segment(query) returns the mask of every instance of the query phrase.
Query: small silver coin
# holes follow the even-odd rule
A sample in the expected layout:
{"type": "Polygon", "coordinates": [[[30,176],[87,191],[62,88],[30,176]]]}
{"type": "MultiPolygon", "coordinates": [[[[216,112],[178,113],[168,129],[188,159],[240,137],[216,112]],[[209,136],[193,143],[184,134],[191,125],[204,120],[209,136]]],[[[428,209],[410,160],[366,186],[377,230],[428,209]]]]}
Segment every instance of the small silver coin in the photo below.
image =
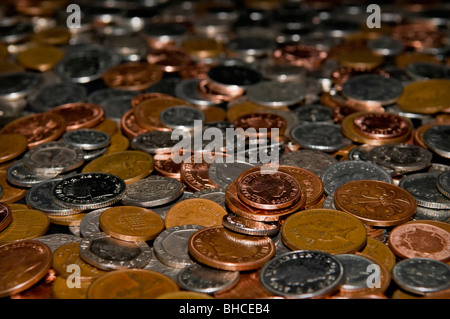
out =
{"type": "Polygon", "coordinates": [[[228,185],[237,179],[237,178],[242,172],[255,166],[256,165],[243,161],[234,161],[231,163],[226,163],[226,158],[224,163],[213,162],[210,166],[208,171],[209,175],[209,178],[217,185],[221,188],[226,189],[228,185]]]}
{"type": "Polygon", "coordinates": [[[345,161],[343,162],[338,162],[331,165],[327,168],[319,175],[324,183],[324,192],[328,195],[334,192],[339,187],[348,182],[358,180],[375,180],[393,184],[392,176],[388,173],[380,166],[369,162],[359,161],[345,161]]]}
{"type": "Polygon", "coordinates": [[[413,62],[408,64],[405,68],[405,70],[410,77],[415,80],[418,81],[429,79],[450,79],[450,68],[444,64],[429,62],[413,62]]]}
{"type": "Polygon", "coordinates": [[[194,78],[192,79],[184,79],[177,84],[175,88],[175,95],[179,98],[184,100],[194,105],[206,107],[207,106],[214,106],[219,104],[215,102],[202,97],[198,92],[198,86],[201,81],[202,80],[194,78]]]}
{"type": "Polygon", "coordinates": [[[191,235],[204,227],[199,225],[183,225],[181,226],[176,226],[166,229],[157,236],[154,241],[153,244],[155,255],[162,263],[168,266],[176,268],[183,268],[194,263],[188,252],[188,240],[191,235]]]}
{"type": "Polygon", "coordinates": [[[442,194],[448,198],[450,198],[450,171],[445,171],[438,175],[436,182],[436,185],[438,189],[442,194]]]}
{"type": "Polygon", "coordinates": [[[100,233],[95,236],[83,239],[80,243],[80,256],[83,261],[97,268],[108,271],[120,269],[137,268],[143,268],[149,262],[152,257],[152,251],[148,244],[144,242],[131,242],[119,240],[103,233],[100,233]]]}
{"type": "Polygon", "coordinates": [[[428,293],[436,292],[450,288],[450,266],[443,262],[437,260],[425,258],[408,258],[395,264],[392,270],[392,278],[399,287],[411,293],[422,295],[428,293]]]}
{"type": "Polygon", "coordinates": [[[280,155],[280,164],[283,165],[294,166],[302,168],[310,171],[317,175],[318,175],[325,169],[331,165],[338,162],[336,158],[331,155],[321,151],[317,150],[310,150],[303,149],[288,153],[280,155]]]}
{"type": "Polygon", "coordinates": [[[375,53],[380,55],[387,56],[393,56],[399,54],[404,48],[404,46],[402,42],[389,36],[380,36],[375,39],[368,41],[367,45],[370,50],[375,53]]]}
{"type": "Polygon", "coordinates": [[[319,123],[303,123],[293,128],[290,133],[293,140],[301,146],[307,149],[318,150],[325,152],[334,152],[352,144],[352,141],[342,135],[340,126],[335,124],[319,123]]]}
{"type": "Polygon", "coordinates": [[[0,101],[11,101],[18,100],[24,98],[28,95],[36,90],[43,80],[41,74],[30,72],[16,72],[12,73],[8,72],[6,73],[0,74],[0,101]]]}
{"type": "Polygon", "coordinates": [[[76,242],[81,242],[81,238],[73,235],[60,233],[55,233],[57,234],[51,234],[38,237],[33,240],[35,240],[39,241],[47,245],[51,250],[53,252],[60,247],[66,244],[76,242]]]}
{"type": "Polygon", "coordinates": [[[84,155],[83,157],[85,162],[91,161],[103,155],[108,151],[109,147],[108,145],[107,147],[99,149],[93,150],[83,150],[84,155]]]}
{"type": "Polygon", "coordinates": [[[107,88],[103,89],[96,90],[89,94],[87,100],[89,103],[93,103],[101,106],[105,111],[105,117],[112,119],[119,122],[124,114],[131,108],[131,100],[140,93],[137,92],[107,88]]]}
{"type": "Polygon", "coordinates": [[[226,208],[225,192],[225,189],[221,188],[210,188],[212,189],[207,189],[199,191],[192,193],[192,198],[202,198],[211,200],[219,204],[223,207],[226,208]]]}
{"type": "Polygon", "coordinates": [[[294,105],[301,102],[305,97],[306,93],[304,87],[296,83],[289,82],[267,81],[262,81],[250,87],[249,87],[246,94],[249,100],[255,103],[266,106],[273,107],[278,107],[294,105]]]}
{"type": "Polygon", "coordinates": [[[154,207],[153,206],[151,210],[158,214],[160,217],[164,219],[167,213],[173,205],[174,205],[183,200],[194,197],[193,196],[193,193],[186,191],[184,191],[182,195],[177,199],[171,202],[160,206],[154,207]]]}
{"type": "Polygon", "coordinates": [[[438,125],[430,128],[425,131],[423,135],[423,140],[426,145],[430,150],[439,155],[445,158],[450,158],[450,125],[438,125]]]}
{"type": "Polygon", "coordinates": [[[68,144],[83,150],[96,150],[101,149],[107,147],[110,143],[110,136],[103,132],[97,130],[91,129],[77,129],[64,133],[62,137],[62,141],[68,144]]]}
{"type": "Polygon", "coordinates": [[[175,106],[164,109],[160,114],[160,119],[162,123],[168,127],[179,130],[193,130],[196,121],[204,122],[205,118],[204,113],[197,109],[191,106],[179,105],[180,106],[175,106]]]}
{"type": "Polygon", "coordinates": [[[30,107],[33,111],[40,112],[44,112],[49,110],[54,107],[70,103],[83,102],[87,99],[87,91],[85,87],[79,84],[63,82],[64,83],[55,83],[49,84],[39,89],[38,93],[29,98],[29,103],[30,107]]]}
{"type": "Polygon", "coordinates": [[[300,122],[324,122],[333,123],[333,116],[331,108],[329,108],[319,104],[308,104],[310,105],[301,106],[297,108],[293,111],[296,115],[300,122]]]}
{"type": "Polygon", "coordinates": [[[184,190],[184,185],[179,181],[175,179],[167,177],[153,175],[131,184],[127,185],[125,193],[122,199],[122,203],[125,205],[147,207],[151,207],[160,206],[172,202],[181,196],[184,190]]]}
{"type": "Polygon", "coordinates": [[[222,225],[226,228],[237,233],[255,236],[272,236],[278,233],[280,229],[280,224],[275,222],[262,222],[250,220],[246,218],[236,215],[232,213],[228,213],[228,214],[224,216],[222,221],[222,225]]]}
{"type": "Polygon", "coordinates": [[[164,153],[170,153],[172,149],[179,141],[172,139],[172,132],[157,131],[153,131],[140,134],[133,138],[130,143],[131,148],[136,150],[140,150],[151,154],[164,153]]]}
{"type": "Polygon", "coordinates": [[[336,257],[324,252],[304,250],[289,252],[272,259],[263,266],[260,273],[260,281],[264,288],[276,295],[290,298],[303,299],[329,295],[337,291],[339,287],[345,280],[345,272],[342,264],[336,257]]]}
{"type": "Polygon", "coordinates": [[[37,174],[33,172],[23,165],[22,160],[18,160],[10,165],[7,169],[6,174],[7,181],[12,184],[16,186],[28,188],[34,187],[33,186],[47,180],[55,178],[59,174],[37,174]]]}
{"type": "Polygon", "coordinates": [[[81,237],[86,237],[84,238],[93,237],[102,232],[100,228],[99,223],[100,215],[106,210],[110,208],[108,207],[104,207],[106,208],[102,208],[88,212],[82,219],[80,223],[80,233],[81,237]]]}
{"type": "Polygon", "coordinates": [[[193,264],[181,270],[178,276],[177,281],[181,288],[186,290],[209,294],[216,292],[224,291],[231,288],[237,284],[240,275],[238,271],[228,271],[216,269],[198,264],[193,264]]]}

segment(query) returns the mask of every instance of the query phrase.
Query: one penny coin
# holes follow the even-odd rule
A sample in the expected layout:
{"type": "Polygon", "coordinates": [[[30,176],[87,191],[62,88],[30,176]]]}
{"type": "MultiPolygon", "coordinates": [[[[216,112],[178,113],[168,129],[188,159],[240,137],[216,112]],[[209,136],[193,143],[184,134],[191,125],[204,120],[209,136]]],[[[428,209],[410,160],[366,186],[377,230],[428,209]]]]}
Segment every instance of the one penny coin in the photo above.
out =
{"type": "Polygon", "coordinates": [[[163,73],[161,70],[154,66],[147,63],[135,62],[129,62],[117,66],[110,69],[104,73],[103,78],[106,85],[111,88],[124,90],[139,91],[145,90],[157,82],[161,80],[163,73]]]}
{"type": "Polygon", "coordinates": [[[0,243],[5,243],[18,240],[22,240],[33,239],[41,236],[45,234],[49,228],[50,224],[49,219],[46,214],[38,210],[26,209],[28,210],[16,210],[12,211],[12,220],[8,227],[3,230],[0,234],[0,243]]]}
{"type": "Polygon", "coordinates": [[[120,123],[121,129],[126,136],[131,139],[139,135],[151,131],[147,129],[142,127],[137,123],[136,118],[134,111],[134,109],[130,109],[121,117],[121,121],[120,123]]]}
{"type": "Polygon", "coordinates": [[[99,124],[104,120],[105,114],[105,110],[100,106],[96,104],[90,103],[79,102],[77,103],[72,103],[66,104],[53,108],[48,112],[51,114],[57,114],[61,116],[65,119],[67,131],[73,130],[81,128],[90,128],[95,126],[99,124]]]}
{"type": "Polygon", "coordinates": [[[26,151],[28,147],[27,139],[25,136],[18,134],[0,134],[0,143],[1,147],[0,152],[0,163],[4,163],[11,160],[15,159],[26,151]]]}
{"type": "Polygon", "coordinates": [[[219,187],[209,178],[209,170],[211,162],[207,160],[206,155],[198,153],[199,154],[194,154],[188,159],[182,162],[180,170],[181,178],[186,184],[189,188],[195,191],[199,191],[211,188],[215,188],[219,187]]]}
{"type": "Polygon", "coordinates": [[[272,129],[277,130],[278,135],[282,137],[287,126],[287,121],[282,117],[278,115],[270,113],[249,113],[251,114],[246,114],[239,117],[233,121],[234,128],[242,128],[245,132],[245,134],[251,137],[261,136],[268,137],[272,136],[272,129]],[[256,130],[252,133],[251,129],[256,130]]]}

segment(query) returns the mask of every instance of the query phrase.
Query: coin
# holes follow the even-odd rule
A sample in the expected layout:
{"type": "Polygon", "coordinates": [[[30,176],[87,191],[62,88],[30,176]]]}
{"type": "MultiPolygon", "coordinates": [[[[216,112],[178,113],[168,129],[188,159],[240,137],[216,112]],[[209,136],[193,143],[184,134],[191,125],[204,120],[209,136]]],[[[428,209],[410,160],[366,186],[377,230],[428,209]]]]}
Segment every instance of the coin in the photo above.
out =
{"type": "Polygon", "coordinates": [[[129,139],[123,135],[119,132],[115,133],[115,134],[111,135],[110,139],[111,143],[110,144],[107,148],[107,150],[105,154],[110,154],[124,151],[128,150],[130,143],[129,139]]]}
{"type": "Polygon", "coordinates": [[[18,134],[0,134],[0,145],[2,145],[0,152],[0,163],[4,163],[8,161],[12,160],[23,154],[27,150],[28,146],[26,137],[22,135],[18,134]]]}
{"type": "Polygon", "coordinates": [[[448,198],[450,198],[450,178],[449,180],[450,175],[450,171],[445,171],[447,172],[443,172],[439,175],[438,176],[436,181],[436,185],[438,189],[442,194],[448,198]]]}
{"type": "Polygon", "coordinates": [[[348,213],[336,210],[324,209],[310,209],[295,213],[285,219],[281,228],[282,241],[292,250],[318,250],[334,254],[353,253],[363,248],[366,243],[367,232],[362,222],[352,215],[348,213]]]}
{"type": "Polygon", "coordinates": [[[202,198],[211,200],[217,203],[226,209],[225,196],[225,190],[221,188],[209,188],[211,189],[206,189],[201,191],[197,191],[192,194],[192,198],[202,198]]]}
{"type": "Polygon", "coordinates": [[[94,104],[96,104],[104,109],[106,117],[114,120],[115,121],[119,121],[126,112],[130,110],[130,104],[133,98],[139,94],[136,92],[132,91],[115,89],[111,88],[106,88],[104,89],[99,89],[94,91],[88,95],[87,102],[94,104]]]}
{"type": "Polygon", "coordinates": [[[34,239],[35,240],[45,244],[49,247],[52,253],[57,249],[62,246],[66,244],[76,242],[80,242],[81,238],[77,236],[73,235],[66,234],[60,233],[53,233],[55,234],[50,234],[41,236],[34,239]]]}
{"type": "Polygon", "coordinates": [[[186,105],[177,105],[166,108],[160,112],[160,120],[163,125],[170,128],[177,130],[193,130],[195,126],[204,121],[205,117],[204,113],[197,109],[186,105]]]}
{"type": "Polygon", "coordinates": [[[153,84],[161,80],[163,72],[151,64],[138,62],[127,62],[109,69],[101,76],[108,87],[116,89],[136,91],[141,91],[147,89],[153,84]]]}
{"type": "Polygon", "coordinates": [[[387,267],[388,270],[391,270],[396,263],[396,257],[389,247],[380,241],[379,240],[368,237],[366,244],[363,250],[361,250],[361,253],[370,256],[374,258],[387,267]]]}
{"type": "Polygon", "coordinates": [[[397,103],[400,109],[407,112],[425,114],[434,114],[444,110],[450,107],[448,103],[449,99],[448,93],[449,95],[450,80],[446,79],[429,79],[427,80],[417,81],[405,86],[403,93],[398,100],[397,103]]]}
{"type": "Polygon", "coordinates": [[[11,101],[18,100],[24,98],[31,93],[35,91],[42,82],[42,75],[29,71],[25,71],[21,72],[7,72],[0,75],[0,101],[11,101]]]}
{"type": "Polygon", "coordinates": [[[408,223],[396,226],[390,233],[389,238],[389,246],[398,257],[403,259],[420,257],[425,258],[429,258],[446,262],[450,261],[450,247],[448,243],[450,240],[450,233],[442,228],[434,225],[417,222],[412,223],[408,223]]]}
{"type": "Polygon", "coordinates": [[[252,112],[254,113],[245,114],[238,117],[233,121],[233,128],[241,128],[244,132],[245,136],[254,137],[269,137],[277,135],[278,136],[283,136],[287,126],[287,121],[281,116],[276,114],[259,112],[252,112]]]}
{"type": "Polygon", "coordinates": [[[82,128],[89,128],[97,125],[101,123],[104,119],[105,114],[105,110],[100,106],[96,104],[90,103],[81,102],[77,103],[72,103],[61,105],[53,108],[48,112],[51,114],[57,114],[63,117],[66,123],[66,130],[68,131],[77,129],[82,128]]]}
{"type": "Polygon", "coordinates": [[[5,297],[20,293],[28,289],[41,280],[47,273],[52,265],[51,252],[47,245],[33,240],[24,240],[10,243],[0,246],[0,256],[1,272],[0,297],[5,297]]]}
{"type": "Polygon", "coordinates": [[[63,51],[57,47],[47,46],[43,46],[39,45],[28,48],[23,51],[19,52],[17,56],[17,61],[24,67],[28,69],[43,72],[49,71],[53,69],[62,59],[64,55],[63,51]]]}
{"type": "MultiPolygon", "coordinates": [[[[189,159],[182,161],[180,170],[181,176],[184,183],[191,189],[195,191],[205,190],[211,188],[217,188],[217,186],[209,177],[209,170],[211,159],[207,155],[201,154],[193,154],[189,159]]],[[[210,154],[212,156],[216,155],[210,154]]]]}
{"type": "Polygon", "coordinates": [[[80,229],[80,235],[84,238],[93,237],[102,232],[99,225],[99,221],[100,215],[106,210],[110,208],[108,207],[104,207],[106,208],[102,208],[91,211],[83,216],[82,220],[81,220],[79,225],[80,229]]]}
{"type": "Polygon", "coordinates": [[[62,137],[62,141],[65,143],[83,150],[95,150],[100,149],[106,147],[110,144],[111,139],[109,135],[103,132],[93,129],[77,129],[65,133],[62,137]]]}
{"type": "Polygon", "coordinates": [[[153,158],[155,163],[155,170],[164,176],[176,179],[180,181],[181,181],[181,163],[175,163],[172,158],[172,154],[162,153],[160,154],[155,154],[153,158]]]}
{"type": "Polygon", "coordinates": [[[137,124],[133,108],[129,110],[128,111],[127,110],[121,118],[120,125],[122,130],[128,138],[133,138],[141,134],[148,132],[149,130],[146,129],[142,127],[137,124]]]}
{"type": "Polygon", "coordinates": [[[87,290],[90,284],[89,282],[85,283],[86,282],[81,282],[79,288],[75,286],[76,287],[69,288],[67,284],[67,280],[63,278],[58,276],[52,284],[52,288],[51,292],[53,298],[66,300],[73,299],[87,299],[87,290]]]}
{"type": "Polygon", "coordinates": [[[129,269],[125,270],[119,270],[107,273],[96,280],[89,286],[87,294],[88,299],[154,299],[161,295],[166,293],[179,291],[179,287],[177,283],[165,275],[154,271],[142,269],[129,269]]]}
{"type": "Polygon", "coordinates": [[[121,269],[136,268],[143,268],[148,263],[152,256],[151,248],[144,242],[130,242],[119,240],[105,234],[99,234],[96,236],[84,239],[80,242],[80,258],[93,266],[106,271],[121,269]]]}
{"type": "Polygon", "coordinates": [[[48,215],[51,224],[65,226],[69,226],[69,230],[71,230],[72,231],[74,227],[78,228],[80,224],[82,219],[84,218],[87,213],[86,212],[82,212],[80,213],[69,215],[48,215]]]}
{"type": "Polygon", "coordinates": [[[262,105],[272,107],[278,107],[294,105],[301,102],[305,98],[306,90],[301,86],[296,83],[289,82],[267,81],[261,81],[248,88],[246,95],[250,101],[262,105]]]}
{"type": "Polygon", "coordinates": [[[44,86],[40,88],[38,92],[29,97],[29,103],[30,107],[33,111],[40,112],[44,112],[50,110],[51,108],[70,103],[82,102],[86,99],[87,95],[87,89],[83,86],[79,84],[73,83],[66,83],[51,83],[44,86]]]}
{"type": "Polygon", "coordinates": [[[14,187],[9,184],[7,180],[7,172],[2,170],[0,170],[0,185],[2,186],[3,190],[3,195],[0,199],[0,203],[14,203],[24,198],[26,194],[26,189],[14,187]]]}
{"type": "Polygon", "coordinates": [[[92,161],[83,167],[82,173],[103,173],[115,175],[124,180],[127,185],[140,180],[148,176],[154,170],[154,163],[153,158],[151,155],[141,151],[136,151],[126,150],[128,151],[119,152],[102,156],[92,161]]]}
{"type": "Polygon", "coordinates": [[[279,223],[275,222],[261,222],[241,217],[232,213],[229,213],[223,217],[222,225],[226,228],[237,233],[256,236],[270,236],[274,235],[279,232],[280,227],[279,223]]]}
{"type": "Polygon", "coordinates": [[[165,265],[176,268],[184,268],[194,263],[188,252],[188,241],[190,236],[197,231],[204,228],[204,226],[191,224],[193,225],[183,225],[170,227],[162,231],[155,239],[153,243],[153,249],[156,257],[165,265]]]}
{"type": "Polygon", "coordinates": [[[423,141],[428,148],[435,153],[445,158],[450,158],[450,145],[449,141],[450,133],[450,125],[439,125],[428,128],[424,133],[423,136],[423,141]]]}
{"type": "Polygon", "coordinates": [[[41,236],[46,233],[49,228],[50,223],[48,218],[42,211],[27,209],[29,210],[16,210],[12,211],[12,220],[8,227],[3,230],[0,234],[0,242],[4,243],[17,240],[33,239],[37,237],[41,236]]]}
{"type": "Polygon", "coordinates": [[[327,253],[320,251],[303,250],[286,253],[275,258],[264,265],[260,274],[260,280],[264,288],[275,295],[290,298],[300,299],[313,298],[321,298],[333,294],[344,281],[344,268],[340,261],[335,257],[327,253]]]}
{"type": "Polygon", "coordinates": [[[234,161],[230,163],[225,162],[221,163],[215,162],[211,163],[208,173],[211,180],[221,188],[225,189],[230,183],[238,178],[240,174],[246,170],[255,166],[254,164],[248,163],[244,161],[234,161]]]}
{"type": "Polygon", "coordinates": [[[54,178],[59,174],[55,173],[43,174],[38,174],[34,172],[29,169],[23,164],[22,160],[13,163],[9,166],[6,172],[6,176],[7,182],[13,185],[24,188],[29,188],[44,181],[54,178]]]}
{"type": "Polygon", "coordinates": [[[7,204],[1,203],[0,204],[0,232],[4,230],[5,228],[9,226],[12,220],[12,212],[10,208],[7,204]]]}
{"type": "Polygon", "coordinates": [[[410,293],[422,295],[429,293],[439,292],[450,288],[450,269],[449,265],[439,261],[427,258],[408,258],[397,263],[392,270],[392,277],[395,282],[400,288],[405,290],[410,293]]]}
{"type": "Polygon", "coordinates": [[[63,179],[54,186],[52,193],[57,204],[61,206],[78,210],[95,209],[109,206],[119,201],[122,197],[125,191],[126,185],[124,181],[115,175],[102,173],[86,173],[84,174],[77,174],[63,179]]]}
{"type": "Polygon", "coordinates": [[[413,196],[402,188],[388,183],[371,180],[362,180],[358,181],[352,181],[344,184],[335,190],[335,204],[337,209],[350,213],[359,219],[364,223],[370,225],[387,227],[402,224],[411,219],[415,213],[416,209],[416,202],[413,196]]]}
{"type": "Polygon", "coordinates": [[[337,159],[331,155],[321,151],[315,150],[311,150],[301,149],[293,152],[285,153],[280,156],[280,164],[283,165],[301,167],[299,168],[305,169],[317,175],[318,175],[326,168],[332,164],[336,163],[337,159]]]}
{"type": "Polygon", "coordinates": [[[259,237],[240,234],[228,231],[222,226],[211,226],[198,231],[191,236],[189,240],[189,252],[195,260],[201,263],[214,268],[224,270],[239,271],[250,270],[259,268],[272,258],[275,253],[275,246],[272,240],[268,237],[259,237]]]}
{"type": "Polygon", "coordinates": [[[172,149],[179,141],[172,139],[172,132],[155,131],[149,132],[141,133],[133,137],[130,144],[132,149],[143,151],[151,154],[164,153],[170,153],[172,149]]]}
{"type": "Polygon", "coordinates": [[[226,210],[219,204],[211,200],[202,198],[191,198],[179,202],[172,207],[167,213],[165,217],[165,227],[168,228],[184,225],[195,224],[206,227],[222,225],[222,219],[225,214],[226,216],[226,210]]]}
{"type": "Polygon", "coordinates": [[[156,238],[159,233],[164,230],[164,220],[156,213],[146,208],[131,206],[116,206],[106,210],[100,215],[99,224],[100,228],[106,233],[112,237],[120,240],[129,241],[148,241],[156,238]]]}
{"type": "Polygon", "coordinates": [[[185,68],[191,61],[190,57],[185,51],[180,48],[176,47],[165,47],[167,48],[156,49],[152,50],[147,54],[146,59],[148,63],[155,66],[160,70],[166,73],[178,72],[185,68]]]}

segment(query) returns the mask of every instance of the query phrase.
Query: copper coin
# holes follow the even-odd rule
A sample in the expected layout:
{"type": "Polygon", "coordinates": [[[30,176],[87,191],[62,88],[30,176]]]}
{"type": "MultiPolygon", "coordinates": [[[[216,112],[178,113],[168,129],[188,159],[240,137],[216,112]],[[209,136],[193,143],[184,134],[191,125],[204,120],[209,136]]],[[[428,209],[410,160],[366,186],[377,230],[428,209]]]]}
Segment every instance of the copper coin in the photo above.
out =
{"type": "Polygon", "coordinates": [[[12,219],[12,213],[10,208],[7,204],[1,203],[0,204],[0,232],[7,227],[11,223],[12,219]]]}
{"type": "Polygon", "coordinates": [[[0,152],[0,164],[14,159],[22,154],[27,150],[28,146],[27,139],[23,135],[17,134],[0,134],[0,143],[1,147],[0,152]]]}
{"type": "Polygon", "coordinates": [[[210,163],[205,159],[204,154],[199,153],[193,155],[187,160],[182,162],[180,171],[182,180],[191,190],[197,191],[204,190],[210,188],[216,188],[219,186],[209,179],[209,171],[210,163]]]}
{"type": "Polygon", "coordinates": [[[162,79],[163,72],[156,67],[147,63],[135,62],[130,62],[128,63],[124,63],[110,69],[104,73],[103,78],[106,85],[111,88],[124,90],[137,91],[145,90],[162,79]]]}
{"type": "Polygon", "coordinates": [[[257,299],[268,298],[273,296],[273,294],[265,289],[262,285],[259,279],[260,270],[249,272],[244,272],[240,273],[239,279],[236,285],[229,289],[222,291],[214,292],[214,297],[218,299],[257,299]]]}
{"type": "Polygon", "coordinates": [[[0,297],[5,297],[19,293],[31,287],[44,277],[49,270],[52,264],[52,254],[50,248],[46,245],[40,242],[32,240],[25,240],[10,243],[0,246],[0,297]]]}
{"type": "Polygon", "coordinates": [[[155,170],[159,172],[161,175],[173,178],[180,180],[181,178],[181,163],[177,163],[173,162],[171,154],[156,154],[153,156],[154,162],[155,170]]]}
{"type": "Polygon", "coordinates": [[[317,69],[328,56],[328,53],[313,46],[298,44],[300,45],[286,45],[283,47],[274,51],[273,56],[274,60],[279,63],[290,64],[297,66],[302,66],[309,70],[313,70],[317,69]]]}
{"type": "Polygon", "coordinates": [[[272,129],[278,130],[278,136],[282,136],[287,126],[287,121],[282,117],[278,115],[271,113],[249,113],[251,114],[246,114],[239,117],[233,121],[234,128],[242,128],[248,136],[263,136],[270,137],[272,134],[272,129]],[[255,129],[257,132],[252,132],[247,129],[255,129]]]}
{"type": "Polygon", "coordinates": [[[147,56],[147,62],[152,65],[153,65],[162,71],[167,73],[178,72],[191,62],[190,56],[185,52],[179,48],[171,47],[172,48],[156,49],[150,52],[147,56]]]}
{"type": "Polygon", "coordinates": [[[384,227],[398,225],[410,220],[415,213],[416,209],[416,202],[413,196],[403,189],[393,184],[373,180],[360,180],[346,183],[338,188],[335,192],[335,202],[336,208],[350,213],[368,225],[380,226],[384,227]]]}
{"type": "Polygon", "coordinates": [[[3,194],[0,200],[1,203],[14,203],[24,198],[26,194],[27,190],[27,189],[13,187],[8,183],[6,175],[6,171],[2,170],[0,170],[0,184],[3,189],[3,194]]]}
{"type": "Polygon", "coordinates": [[[133,109],[130,109],[122,116],[121,121],[121,128],[125,135],[129,138],[133,138],[143,133],[145,133],[151,131],[142,127],[137,124],[135,114],[133,109]]]}
{"type": "MultiPolygon", "coordinates": [[[[57,277],[55,271],[50,268],[46,275],[38,282],[34,285],[28,289],[20,293],[10,296],[11,299],[54,299],[52,292],[52,288],[53,284],[57,277]]],[[[66,287],[66,280],[60,279],[63,280],[66,287]]]]}
{"type": "Polygon", "coordinates": [[[22,117],[7,124],[0,132],[0,134],[17,134],[25,136],[27,139],[28,147],[31,148],[44,143],[57,140],[58,138],[62,136],[66,129],[66,122],[63,116],[55,113],[46,112],[44,113],[38,113],[22,117]]]}
{"type": "Polygon", "coordinates": [[[169,98],[173,97],[169,95],[164,93],[156,92],[146,92],[148,93],[143,93],[136,96],[132,98],[131,103],[131,107],[134,108],[139,104],[146,100],[156,98],[169,98]]]}
{"type": "Polygon", "coordinates": [[[369,112],[360,115],[354,118],[353,122],[355,130],[359,133],[370,138],[379,139],[396,138],[407,135],[411,132],[412,128],[410,121],[398,115],[391,113],[373,113],[369,112]]]}
{"type": "Polygon", "coordinates": [[[396,255],[401,258],[428,258],[446,262],[450,261],[450,233],[443,228],[433,225],[419,222],[417,223],[408,223],[397,226],[392,230],[389,236],[389,246],[396,255]]]}
{"type": "Polygon", "coordinates": [[[80,103],[74,103],[66,104],[53,108],[48,112],[51,114],[57,114],[61,116],[65,119],[66,123],[66,130],[68,131],[77,129],[82,128],[90,128],[95,126],[101,123],[104,119],[105,113],[104,109],[100,106],[96,104],[90,103],[78,102],[80,103]]]}
{"type": "Polygon", "coordinates": [[[257,269],[261,267],[274,256],[276,248],[272,240],[268,237],[258,237],[235,233],[226,229],[222,226],[215,226],[213,227],[207,227],[196,232],[190,236],[188,244],[188,250],[192,257],[199,262],[214,268],[225,270],[240,271],[257,269]]]}
{"type": "Polygon", "coordinates": [[[237,179],[238,189],[238,196],[244,203],[252,207],[267,210],[275,210],[289,207],[298,201],[302,194],[301,190],[301,186],[298,180],[290,174],[283,171],[278,171],[271,173],[263,173],[260,167],[256,167],[245,170],[237,179]]]}
{"type": "Polygon", "coordinates": [[[226,203],[229,209],[235,214],[248,219],[259,221],[267,221],[265,222],[279,221],[280,219],[300,210],[304,209],[306,204],[306,193],[302,190],[301,196],[299,200],[291,206],[283,209],[271,210],[264,210],[255,208],[248,205],[242,202],[237,194],[238,190],[237,182],[232,182],[227,188],[225,192],[225,197],[226,203]]]}

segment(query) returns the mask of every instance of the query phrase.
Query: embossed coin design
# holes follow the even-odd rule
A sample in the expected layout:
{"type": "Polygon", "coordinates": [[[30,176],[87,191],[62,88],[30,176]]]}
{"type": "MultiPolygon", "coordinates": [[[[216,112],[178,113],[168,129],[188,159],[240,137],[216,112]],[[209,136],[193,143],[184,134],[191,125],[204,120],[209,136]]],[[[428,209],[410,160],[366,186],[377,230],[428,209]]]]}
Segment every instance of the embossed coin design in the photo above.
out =
{"type": "Polygon", "coordinates": [[[222,219],[226,212],[225,208],[219,204],[211,200],[202,198],[191,198],[179,202],[172,207],[167,213],[165,217],[165,227],[168,228],[185,225],[196,224],[206,227],[222,225],[222,219]]]}
{"type": "Polygon", "coordinates": [[[51,109],[48,113],[53,114],[57,114],[63,117],[65,121],[67,131],[73,130],[81,128],[90,128],[95,126],[99,124],[104,120],[105,114],[105,110],[99,105],[92,103],[77,102],[79,103],[71,103],[58,106],[51,109]]]}

